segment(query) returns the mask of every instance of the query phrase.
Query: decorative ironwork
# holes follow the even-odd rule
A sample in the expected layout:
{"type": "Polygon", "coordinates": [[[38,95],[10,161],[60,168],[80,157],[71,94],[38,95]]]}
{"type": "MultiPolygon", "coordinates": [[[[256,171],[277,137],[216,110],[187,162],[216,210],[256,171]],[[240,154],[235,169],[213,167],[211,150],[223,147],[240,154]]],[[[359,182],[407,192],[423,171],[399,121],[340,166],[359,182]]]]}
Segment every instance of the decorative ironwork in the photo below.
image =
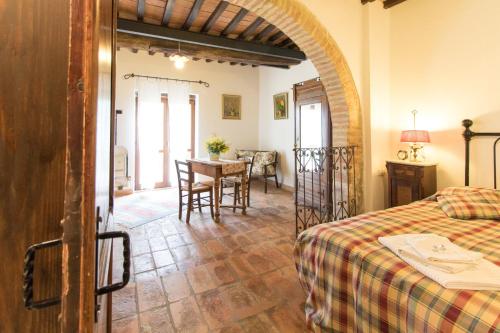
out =
{"type": "Polygon", "coordinates": [[[323,223],[341,220],[356,215],[356,191],[355,146],[339,146],[335,147],[309,148],[295,148],[295,195],[296,217],[296,235],[310,227],[323,223]]]}
{"type": "Polygon", "coordinates": [[[473,137],[491,137],[495,140],[493,144],[493,178],[494,188],[497,189],[497,145],[500,140],[500,132],[473,132],[470,128],[473,124],[472,120],[468,119],[462,120],[462,124],[465,128],[463,135],[465,142],[465,186],[469,186],[470,166],[470,142],[473,137]]]}

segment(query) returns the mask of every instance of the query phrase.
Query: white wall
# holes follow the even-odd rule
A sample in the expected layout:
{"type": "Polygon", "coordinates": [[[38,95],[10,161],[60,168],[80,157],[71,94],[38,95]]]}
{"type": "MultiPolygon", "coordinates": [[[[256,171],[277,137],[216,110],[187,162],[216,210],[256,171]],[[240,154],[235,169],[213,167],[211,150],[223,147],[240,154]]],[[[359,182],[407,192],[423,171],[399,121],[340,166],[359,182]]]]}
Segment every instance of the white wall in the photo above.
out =
{"type": "Polygon", "coordinates": [[[213,134],[226,138],[231,147],[231,151],[225,155],[232,158],[235,148],[259,148],[258,124],[259,108],[259,70],[250,66],[232,66],[215,62],[210,63],[189,61],[184,69],[180,70],[175,69],[172,62],[161,54],[149,55],[142,50],[135,54],[122,48],[117,54],[116,108],[123,111],[123,115],[118,115],[117,134],[118,144],[127,147],[129,154],[129,175],[134,177],[135,145],[135,79],[124,80],[122,75],[132,72],[138,74],[194,80],[202,80],[211,83],[209,88],[196,84],[191,85],[191,93],[198,95],[196,155],[200,157],[208,156],[204,146],[205,140],[213,134]],[[242,120],[222,120],[222,94],[242,95],[242,120]]]}
{"type": "MultiPolygon", "coordinates": [[[[461,121],[466,118],[471,118],[475,123],[472,130],[481,131],[500,131],[500,1],[496,0],[471,1],[467,0],[409,0],[393,8],[391,14],[391,94],[393,135],[392,140],[392,153],[403,147],[399,142],[399,130],[411,128],[412,124],[410,110],[415,109],[419,110],[417,122],[419,127],[431,131],[431,143],[426,148],[428,160],[438,161],[438,188],[454,185],[464,185],[464,144],[461,134],[461,121]]],[[[473,139],[471,185],[492,186],[492,148],[487,139],[473,139]]]]}
{"type": "Polygon", "coordinates": [[[294,138],[294,114],[293,89],[293,84],[318,77],[318,73],[310,61],[306,61],[299,65],[287,70],[267,67],[260,67],[259,93],[260,97],[259,118],[259,147],[263,150],[274,150],[278,151],[280,158],[279,173],[279,181],[288,186],[294,186],[294,159],[293,150],[295,141],[294,138]],[[288,119],[284,120],[274,120],[274,114],[273,95],[287,91],[289,104],[288,119]]]}

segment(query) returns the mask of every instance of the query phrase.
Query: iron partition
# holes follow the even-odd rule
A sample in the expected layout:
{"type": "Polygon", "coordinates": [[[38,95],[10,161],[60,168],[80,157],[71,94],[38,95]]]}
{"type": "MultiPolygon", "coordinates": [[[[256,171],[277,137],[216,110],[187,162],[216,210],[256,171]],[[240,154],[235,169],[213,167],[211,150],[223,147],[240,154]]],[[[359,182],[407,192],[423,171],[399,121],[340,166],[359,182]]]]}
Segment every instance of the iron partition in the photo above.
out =
{"type": "Polygon", "coordinates": [[[345,219],[356,215],[356,189],[355,146],[338,146],[334,147],[308,148],[294,148],[295,162],[295,183],[296,235],[313,226],[323,223],[345,219]]]}

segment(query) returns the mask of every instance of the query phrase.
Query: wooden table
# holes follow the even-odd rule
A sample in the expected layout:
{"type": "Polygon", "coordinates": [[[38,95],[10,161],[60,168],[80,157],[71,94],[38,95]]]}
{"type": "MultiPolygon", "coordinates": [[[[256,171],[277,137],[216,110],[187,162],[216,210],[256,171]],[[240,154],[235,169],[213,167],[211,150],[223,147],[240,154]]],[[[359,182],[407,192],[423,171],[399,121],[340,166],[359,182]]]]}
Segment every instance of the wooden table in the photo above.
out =
{"type": "Polygon", "coordinates": [[[246,215],[246,202],[247,180],[246,161],[228,160],[213,161],[202,159],[188,159],[186,160],[192,164],[192,171],[212,178],[214,179],[214,198],[215,218],[215,222],[220,222],[220,208],[223,207],[242,209],[242,214],[246,215]],[[220,205],[219,202],[220,188],[221,184],[220,179],[225,176],[233,176],[236,175],[240,175],[242,179],[242,204],[234,206],[232,205],[220,205]]]}

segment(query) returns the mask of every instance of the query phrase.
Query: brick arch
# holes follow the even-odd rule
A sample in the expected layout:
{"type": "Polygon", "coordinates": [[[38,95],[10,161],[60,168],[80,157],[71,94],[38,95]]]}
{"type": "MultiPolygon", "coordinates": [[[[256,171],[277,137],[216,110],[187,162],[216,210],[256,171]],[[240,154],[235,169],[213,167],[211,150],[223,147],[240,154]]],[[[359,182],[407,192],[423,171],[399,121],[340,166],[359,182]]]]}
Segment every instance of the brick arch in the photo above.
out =
{"type": "Polygon", "coordinates": [[[337,44],[328,32],[310,11],[298,0],[226,0],[229,2],[253,12],[267,20],[285,33],[296,43],[312,62],[318,71],[327,93],[332,117],[333,145],[357,145],[355,160],[356,164],[356,187],[358,212],[361,208],[363,164],[362,155],[362,122],[359,96],[351,73],[346,61],[337,44]]]}

